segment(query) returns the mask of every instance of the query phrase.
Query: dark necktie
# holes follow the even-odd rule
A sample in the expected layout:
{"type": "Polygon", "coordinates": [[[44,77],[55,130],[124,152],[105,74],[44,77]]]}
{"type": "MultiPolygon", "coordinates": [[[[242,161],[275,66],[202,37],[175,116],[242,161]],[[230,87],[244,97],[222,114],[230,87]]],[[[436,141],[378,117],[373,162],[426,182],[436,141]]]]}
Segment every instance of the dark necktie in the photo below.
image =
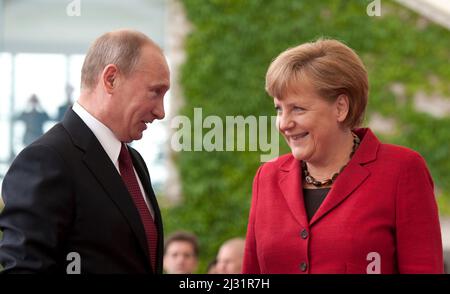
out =
{"type": "Polygon", "coordinates": [[[140,189],[133,167],[132,159],[124,143],[122,143],[119,159],[119,169],[123,180],[139,213],[146,235],[147,244],[149,252],[150,260],[154,272],[156,273],[156,258],[157,236],[157,229],[140,189]]]}

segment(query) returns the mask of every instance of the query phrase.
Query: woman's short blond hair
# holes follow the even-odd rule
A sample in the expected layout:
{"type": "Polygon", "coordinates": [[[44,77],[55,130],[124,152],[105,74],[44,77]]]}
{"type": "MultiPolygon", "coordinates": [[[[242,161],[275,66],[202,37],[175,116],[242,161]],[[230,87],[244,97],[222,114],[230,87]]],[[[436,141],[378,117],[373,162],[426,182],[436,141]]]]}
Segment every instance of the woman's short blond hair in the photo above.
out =
{"type": "Polygon", "coordinates": [[[363,120],[368,97],[368,79],[367,72],[363,63],[356,53],[350,48],[344,44],[336,40],[330,39],[318,39],[317,41],[306,43],[282,52],[279,56],[275,58],[269,67],[266,76],[266,90],[270,96],[282,99],[289,91],[294,91],[300,81],[305,79],[309,81],[317,91],[320,96],[331,102],[335,101],[339,95],[344,94],[349,98],[349,112],[344,122],[345,125],[351,128],[360,126],[363,120]]]}

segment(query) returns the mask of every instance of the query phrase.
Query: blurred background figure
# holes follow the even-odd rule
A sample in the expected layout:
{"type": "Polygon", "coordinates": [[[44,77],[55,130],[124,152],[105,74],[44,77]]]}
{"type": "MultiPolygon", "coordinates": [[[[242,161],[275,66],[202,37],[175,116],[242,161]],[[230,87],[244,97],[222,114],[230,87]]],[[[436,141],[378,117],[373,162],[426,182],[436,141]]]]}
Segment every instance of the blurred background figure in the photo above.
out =
{"type": "Polygon", "coordinates": [[[243,257],[244,253],[245,241],[243,238],[233,238],[223,243],[219,250],[217,257],[217,263],[215,267],[215,273],[220,274],[240,274],[242,269],[243,257]]]}
{"type": "Polygon", "coordinates": [[[217,259],[215,258],[210,262],[209,263],[207,267],[206,273],[209,274],[217,274],[217,268],[216,270],[217,263],[217,259]]]}
{"type": "Polygon", "coordinates": [[[182,231],[178,231],[170,235],[167,239],[165,243],[164,254],[164,259],[163,263],[164,271],[168,274],[191,274],[195,272],[197,268],[198,262],[199,248],[197,238],[194,234],[187,232],[182,231]]]}
{"type": "Polygon", "coordinates": [[[24,145],[26,146],[34,141],[43,134],[43,127],[46,122],[50,120],[50,119],[47,113],[41,106],[38,98],[36,94],[32,94],[28,101],[27,109],[15,118],[16,121],[23,121],[25,125],[25,132],[22,140],[24,145]]]}
{"type": "Polygon", "coordinates": [[[65,89],[66,93],[66,100],[64,104],[58,107],[58,113],[56,119],[58,121],[62,121],[63,118],[67,110],[72,107],[73,104],[72,95],[74,88],[69,84],[67,84],[65,89]]]}

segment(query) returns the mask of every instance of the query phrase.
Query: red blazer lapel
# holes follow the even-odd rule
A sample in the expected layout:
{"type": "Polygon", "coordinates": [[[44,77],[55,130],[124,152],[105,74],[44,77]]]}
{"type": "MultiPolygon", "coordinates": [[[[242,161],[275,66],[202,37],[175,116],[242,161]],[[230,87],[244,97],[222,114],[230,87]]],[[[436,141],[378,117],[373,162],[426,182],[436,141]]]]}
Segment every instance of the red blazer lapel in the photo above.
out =
{"type": "Polygon", "coordinates": [[[350,162],[343,172],[340,174],[332,188],[322,204],[312,218],[310,222],[310,226],[311,226],[330,211],[337,206],[342,202],[364,182],[366,178],[370,175],[369,171],[365,168],[354,162],[350,162]]]}
{"type": "Polygon", "coordinates": [[[363,165],[376,159],[377,151],[380,143],[373,133],[368,129],[358,129],[354,132],[361,138],[362,138],[360,146],[342,173],[338,177],[328,195],[311,220],[309,225],[311,226],[346,199],[348,197],[370,176],[370,172],[363,165]]]}
{"type": "Polygon", "coordinates": [[[295,220],[304,228],[308,228],[308,222],[303,199],[302,184],[302,178],[300,172],[300,166],[299,161],[292,157],[288,157],[290,158],[280,166],[279,173],[279,179],[278,183],[281,191],[295,220]]]}

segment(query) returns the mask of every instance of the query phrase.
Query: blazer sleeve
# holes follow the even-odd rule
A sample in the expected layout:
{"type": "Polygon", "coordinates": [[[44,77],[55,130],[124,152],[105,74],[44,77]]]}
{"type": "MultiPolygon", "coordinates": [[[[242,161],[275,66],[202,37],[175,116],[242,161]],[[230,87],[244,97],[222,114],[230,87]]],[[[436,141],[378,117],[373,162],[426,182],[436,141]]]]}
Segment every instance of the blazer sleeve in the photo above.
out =
{"type": "Polygon", "coordinates": [[[425,162],[419,154],[413,153],[405,165],[403,170],[399,176],[396,199],[396,245],[398,268],[400,273],[443,273],[443,252],[438,211],[434,193],[434,187],[432,179],[425,162]]]}
{"type": "Polygon", "coordinates": [[[4,179],[2,193],[5,206],[0,216],[0,228],[3,232],[3,238],[0,242],[0,263],[4,268],[4,273],[24,273],[53,272],[61,270],[61,262],[66,260],[61,248],[73,214],[71,195],[70,178],[62,158],[54,151],[48,147],[40,145],[32,145],[21,152],[13,163],[4,179]]]}
{"type": "Polygon", "coordinates": [[[255,222],[257,207],[258,191],[259,181],[259,177],[262,169],[262,165],[258,170],[253,182],[252,193],[252,200],[250,210],[247,232],[243,262],[242,273],[245,274],[260,274],[261,272],[258,260],[257,251],[257,246],[255,236],[255,222]]]}

